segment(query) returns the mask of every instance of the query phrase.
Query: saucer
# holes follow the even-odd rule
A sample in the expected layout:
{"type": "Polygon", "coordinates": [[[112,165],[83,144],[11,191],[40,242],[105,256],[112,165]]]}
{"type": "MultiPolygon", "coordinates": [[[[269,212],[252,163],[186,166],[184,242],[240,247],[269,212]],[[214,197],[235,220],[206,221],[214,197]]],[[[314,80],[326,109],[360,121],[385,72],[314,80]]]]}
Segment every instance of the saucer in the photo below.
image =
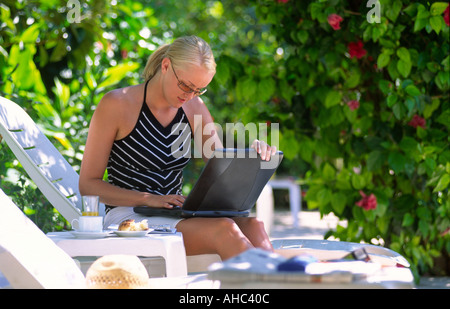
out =
{"type": "Polygon", "coordinates": [[[115,234],[121,237],[142,237],[146,236],[146,235],[149,231],[150,230],[145,230],[143,231],[114,231],[115,234]]]}
{"type": "Polygon", "coordinates": [[[103,238],[109,235],[110,235],[111,231],[93,232],[74,231],[71,231],[72,235],[73,235],[78,238],[103,238]]]}

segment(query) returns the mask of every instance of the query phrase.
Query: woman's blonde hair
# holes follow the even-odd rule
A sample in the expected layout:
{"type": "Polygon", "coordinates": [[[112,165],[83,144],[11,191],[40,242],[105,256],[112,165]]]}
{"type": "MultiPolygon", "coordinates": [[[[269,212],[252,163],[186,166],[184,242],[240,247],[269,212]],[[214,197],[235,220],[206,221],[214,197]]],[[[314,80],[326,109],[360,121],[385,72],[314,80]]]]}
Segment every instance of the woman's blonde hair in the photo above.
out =
{"type": "Polygon", "coordinates": [[[211,71],[215,72],[216,65],[212,51],[209,45],[202,39],[196,36],[186,36],[175,39],[173,43],[160,46],[157,50],[152,53],[148,60],[143,73],[143,76],[146,81],[152,78],[161,68],[161,63],[164,58],[169,58],[174,66],[177,67],[189,64],[193,64],[202,65],[211,71]]]}

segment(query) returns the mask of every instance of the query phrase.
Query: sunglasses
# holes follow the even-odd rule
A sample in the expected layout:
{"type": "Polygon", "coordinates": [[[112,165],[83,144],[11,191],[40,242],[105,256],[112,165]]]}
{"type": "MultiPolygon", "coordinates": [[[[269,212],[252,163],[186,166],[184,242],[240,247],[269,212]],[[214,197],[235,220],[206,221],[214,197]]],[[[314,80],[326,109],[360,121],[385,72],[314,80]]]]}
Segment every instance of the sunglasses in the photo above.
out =
{"type": "Polygon", "coordinates": [[[199,96],[205,93],[208,90],[205,88],[197,90],[192,89],[191,87],[187,85],[179,79],[174,69],[172,63],[171,65],[172,69],[176,78],[178,82],[178,87],[184,92],[189,94],[193,92],[194,96],[199,96]]]}

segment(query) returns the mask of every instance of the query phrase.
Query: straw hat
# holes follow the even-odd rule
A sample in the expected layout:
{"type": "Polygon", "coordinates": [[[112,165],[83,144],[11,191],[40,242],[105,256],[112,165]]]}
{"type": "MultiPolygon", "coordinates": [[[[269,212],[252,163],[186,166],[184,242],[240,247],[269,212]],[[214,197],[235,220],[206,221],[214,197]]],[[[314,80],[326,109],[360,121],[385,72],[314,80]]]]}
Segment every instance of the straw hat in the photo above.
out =
{"type": "Polygon", "coordinates": [[[86,287],[92,289],[126,289],[147,288],[149,277],[146,269],[137,256],[129,255],[107,255],[96,260],[89,268],[86,275],[86,287]]]}

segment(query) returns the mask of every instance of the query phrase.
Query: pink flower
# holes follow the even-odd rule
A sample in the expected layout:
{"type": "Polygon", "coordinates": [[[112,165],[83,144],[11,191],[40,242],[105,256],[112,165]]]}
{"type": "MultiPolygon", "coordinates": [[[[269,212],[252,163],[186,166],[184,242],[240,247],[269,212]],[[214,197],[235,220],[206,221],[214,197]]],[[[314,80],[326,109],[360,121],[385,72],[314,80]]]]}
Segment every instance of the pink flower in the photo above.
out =
{"type": "Polygon", "coordinates": [[[443,17],[445,22],[447,25],[448,26],[450,26],[450,4],[449,4],[444,12],[444,13],[443,17]]]}
{"type": "Polygon", "coordinates": [[[364,46],[362,41],[360,40],[357,42],[350,42],[348,45],[348,51],[350,55],[351,58],[355,57],[358,59],[362,58],[368,52],[362,47],[364,46]]]}
{"type": "Polygon", "coordinates": [[[350,110],[354,111],[354,110],[358,109],[360,105],[358,101],[356,100],[352,100],[348,102],[347,103],[348,107],[349,105],[350,110]]]}
{"type": "Polygon", "coordinates": [[[359,191],[359,192],[362,197],[362,199],[354,204],[358,205],[357,206],[361,207],[366,210],[376,209],[377,205],[377,200],[374,194],[373,193],[368,196],[362,191],[359,191]]]}
{"type": "Polygon", "coordinates": [[[328,17],[328,22],[333,29],[336,30],[342,29],[340,27],[340,22],[344,21],[342,20],[344,19],[340,16],[336,14],[330,14],[328,17]]]}
{"type": "Polygon", "coordinates": [[[426,129],[426,120],[423,118],[417,115],[414,115],[412,119],[408,122],[408,125],[413,126],[411,127],[417,128],[419,126],[423,128],[424,129],[426,129]]]}
{"type": "Polygon", "coordinates": [[[289,0],[277,0],[278,3],[285,3],[289,2],[289,0]]]}

